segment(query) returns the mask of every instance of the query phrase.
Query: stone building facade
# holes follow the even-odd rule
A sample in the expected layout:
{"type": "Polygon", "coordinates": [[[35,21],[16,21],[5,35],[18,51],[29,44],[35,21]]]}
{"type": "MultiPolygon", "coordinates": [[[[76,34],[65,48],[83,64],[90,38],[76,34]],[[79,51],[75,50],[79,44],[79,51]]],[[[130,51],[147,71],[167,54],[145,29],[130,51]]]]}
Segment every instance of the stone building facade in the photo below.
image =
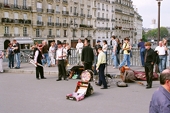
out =
{"type": "Polygon", "coordinates": [[[78,39],[81,38],[82,39],[87,38],[91,40],[91,44],[94,45],[96,42],[96,40],[107,40],[109,43],[111,35],[115,35],[122,40],[125,37],[129,37],[133,40],[138,34],[133,30],[138,29],[142,29],[142,18],[138,22],[141,24],[134,24],[136,19],[135,12],[133,7],[132,0],[0,0],[0,41],[3,42],[0,46],[0,49],[6,49],[8,43],[15,38],[21,45],[23,49],[27,49],[27,46],[37,42],[41,43],[42,40],[47,40],[49,44],[53,40],[57,41],[58,40],[65,41],[70,43],[72,47],[75,47],[78,39]],[[138,25],[137,28],[135,25],[138,25]]]}

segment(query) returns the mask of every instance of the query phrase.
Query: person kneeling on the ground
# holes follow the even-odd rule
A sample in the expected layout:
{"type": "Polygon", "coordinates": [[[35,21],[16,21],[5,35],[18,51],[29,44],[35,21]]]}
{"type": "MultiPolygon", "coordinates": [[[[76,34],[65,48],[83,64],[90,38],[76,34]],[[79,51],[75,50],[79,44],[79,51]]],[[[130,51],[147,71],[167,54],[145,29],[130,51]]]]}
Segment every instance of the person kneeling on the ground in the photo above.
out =
{"type": "Polygon", "coordinates": [[[100,89],[107,89],[107,83],[105,79],[104,71],[106,63],[106,54],[102,51],[102,47],[99,47],[98,50],[99,53],[97,62],[96,66],[96,70],[99,70],[99,82],[95,85],[101,86],[103,83],[103,88],[100,89]]]}
{"type": "Polygon", "coordinates": [[[165,69],[160,75],[160,82],[161,86],[156,90],[152,96],[152,99],[150,103],[149,113],[170,113],[170,71],[169,69],[165,69]]]}

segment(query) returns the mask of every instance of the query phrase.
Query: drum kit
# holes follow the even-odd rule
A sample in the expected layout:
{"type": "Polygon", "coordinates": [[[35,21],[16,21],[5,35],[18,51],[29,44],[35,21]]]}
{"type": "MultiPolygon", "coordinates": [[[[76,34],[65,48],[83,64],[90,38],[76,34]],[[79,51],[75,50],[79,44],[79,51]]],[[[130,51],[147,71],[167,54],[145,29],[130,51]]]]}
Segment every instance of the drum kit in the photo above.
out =
{"type": "Polygon", "coordinates": [[[83,100],[84,98],[89,96],[93,94],[93,88],[90,83],[90,81],[93,75],[93,72],[90,70],[86,70],[82,72],[81,76],[81,80],[77,82],[77,85],[75,91],[73,93],[69,94],[66,95],[66,99],[78,101],[83,100]]]}

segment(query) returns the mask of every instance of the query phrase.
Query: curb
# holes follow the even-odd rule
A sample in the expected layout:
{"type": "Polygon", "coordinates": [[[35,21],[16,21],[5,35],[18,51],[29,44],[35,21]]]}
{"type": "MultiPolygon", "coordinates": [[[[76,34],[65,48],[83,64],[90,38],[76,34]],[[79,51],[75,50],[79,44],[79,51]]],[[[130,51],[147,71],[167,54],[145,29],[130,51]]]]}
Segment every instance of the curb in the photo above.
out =
{"type": "MultiPolygon", "coordinates": [[[[16,69],[18,70],[14,69],[4,69],[4,72],[7,73],[17,73],[21,74],[19,73],[28,74],[35,74],[36,73],[34,69],[34,71],[32,70],[16,69]]],[[[44,71],[44,74],[51,75],[58,75],[58,72],[54,71],[44,71]]]]}

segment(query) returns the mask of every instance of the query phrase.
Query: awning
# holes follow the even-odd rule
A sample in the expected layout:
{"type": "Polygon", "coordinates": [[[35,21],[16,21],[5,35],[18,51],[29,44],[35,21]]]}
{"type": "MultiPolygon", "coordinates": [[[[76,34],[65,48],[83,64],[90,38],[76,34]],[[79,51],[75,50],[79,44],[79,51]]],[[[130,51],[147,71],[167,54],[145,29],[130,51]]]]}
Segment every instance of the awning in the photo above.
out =
{"type": "Polygon", "coordinates": [[[26,37],[22,37],[24,38],[13,38],[16,39],[19,44],[33,44],[34,43],[32,39],[28,37],[29,38],[26,37]]]}

